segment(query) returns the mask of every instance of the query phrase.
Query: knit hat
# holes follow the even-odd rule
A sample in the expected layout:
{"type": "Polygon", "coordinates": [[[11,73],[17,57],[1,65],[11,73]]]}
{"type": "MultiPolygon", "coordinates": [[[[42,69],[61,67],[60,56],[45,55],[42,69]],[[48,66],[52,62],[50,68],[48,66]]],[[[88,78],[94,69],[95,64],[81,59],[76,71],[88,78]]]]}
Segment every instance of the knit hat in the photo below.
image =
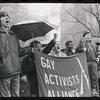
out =
{"type": "Polygon", "coordinates": [[[6,15],[10,18],[7,12],[5,11],[0,11],[0,18],[5,16],[6,15]]]}
{"type": "Polygon", "coordinates": [[[86,36],[84,35],[91,34],[89,31],[86,31],[83,35],[84,38],[86,36]]]}

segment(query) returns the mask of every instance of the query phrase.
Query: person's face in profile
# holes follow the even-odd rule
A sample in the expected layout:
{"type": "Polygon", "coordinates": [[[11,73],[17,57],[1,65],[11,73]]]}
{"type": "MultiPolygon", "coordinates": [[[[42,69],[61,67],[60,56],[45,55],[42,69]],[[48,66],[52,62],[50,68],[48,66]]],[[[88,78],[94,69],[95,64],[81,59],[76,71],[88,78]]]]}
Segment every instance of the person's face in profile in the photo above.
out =
{"type": "Polygon", "coordinates": [[[74,43],[72,42],[69,43],[69,47],[71,50],[71,52],[75,53],[76,52],[74,43]]]}
{"type": "Polygon", "coordinates": [[[40,52],[42,51],[42,45],[39,43],[37,43],[35,47],[36,50],[40,52]]]}
{"type": "Polygon", "coordinates": [[[69,47],[73,48],[74,47],[74,43],[72,42],[70,42],[69,45],[69,47]]]}

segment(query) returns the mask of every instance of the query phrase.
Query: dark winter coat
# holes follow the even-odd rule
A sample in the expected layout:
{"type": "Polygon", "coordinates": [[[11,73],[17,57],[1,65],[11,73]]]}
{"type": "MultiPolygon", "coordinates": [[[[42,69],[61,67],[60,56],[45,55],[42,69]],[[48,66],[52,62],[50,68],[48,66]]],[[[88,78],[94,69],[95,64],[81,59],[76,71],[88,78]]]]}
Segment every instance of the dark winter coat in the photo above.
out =
{"type": "Polygon", "coordinates": [[[4,29],[0,27],[0,77],[5,77],[10,76],[12,75],[21,73],[21,67],[20,63],[19,56],[24,56],[24,55],[29,53],[30,51],[31,53],[31,47],[22,48],[19,46],[19,42],[17,38],[13,32],[11,31],[9,31],[9,35],[7,35],[7,34],[4,30],[4,29]]]}
{"type": "Polygon", "coordinates": [[[86,51],[87,61],[96,62],[97,54],[97,45],[93,42],[90,40],[91,41],[81,42],[80,43],[77,49],[78,52],[82,52],[84,47],[88,48],[87,49],[86,51]],[[84,46],[83,44],[84,42],[84,46]]]}

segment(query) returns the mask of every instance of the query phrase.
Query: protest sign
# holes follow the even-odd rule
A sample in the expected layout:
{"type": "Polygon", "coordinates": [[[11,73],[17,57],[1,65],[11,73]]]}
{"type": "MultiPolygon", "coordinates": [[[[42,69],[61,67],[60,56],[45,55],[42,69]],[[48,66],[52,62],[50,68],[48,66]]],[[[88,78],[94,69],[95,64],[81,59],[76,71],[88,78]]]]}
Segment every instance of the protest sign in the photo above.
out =
{"type": "Polygon", "coordinates": [[[44,54],[37,51],[35,51],[35,59],[37,74],[38,79],[39,93],[40,97],[90,97],[91,95],[91,90],[89,77],[87,65],[86,58],[86,54],[84,53],[80,53],[73,56],[67,57],[55,57],[44,54]]]}

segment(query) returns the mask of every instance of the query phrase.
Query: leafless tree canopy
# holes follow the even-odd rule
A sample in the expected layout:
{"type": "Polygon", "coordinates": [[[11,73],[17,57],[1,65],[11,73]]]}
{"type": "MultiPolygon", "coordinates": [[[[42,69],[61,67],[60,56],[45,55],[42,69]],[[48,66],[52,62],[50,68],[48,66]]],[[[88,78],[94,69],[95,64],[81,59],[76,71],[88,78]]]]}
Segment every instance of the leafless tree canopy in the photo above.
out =
{"type": "MultiPolygon", "coordinates": [[[[78,7],[78,9],[80,9],[84,11],[84,13],[88,14],[93,17],[94,17],[94,21],[95,19],[98,25],[98,28],[99,32],[98,32],[100,35],[100,16],[99,18],[100,14],[100,4],[79,4],[78,7]]],[[[83,25],[85,27],[90,31],[95,34],[96,32],[90,21],[88,19],[84,20],[81,18],[80,17],[80,13],[79,15],[80,11],[77,10],[77,11],[76,15],[71,13],[70,10],[66,9],[62,7],[62,8],[65,12],[67,14],[71,16],[74,20],[75,21],[69,20],[68,21],[65,17],[63,20],[67,22],[75,23],[79,23],[83,25]]]]}

